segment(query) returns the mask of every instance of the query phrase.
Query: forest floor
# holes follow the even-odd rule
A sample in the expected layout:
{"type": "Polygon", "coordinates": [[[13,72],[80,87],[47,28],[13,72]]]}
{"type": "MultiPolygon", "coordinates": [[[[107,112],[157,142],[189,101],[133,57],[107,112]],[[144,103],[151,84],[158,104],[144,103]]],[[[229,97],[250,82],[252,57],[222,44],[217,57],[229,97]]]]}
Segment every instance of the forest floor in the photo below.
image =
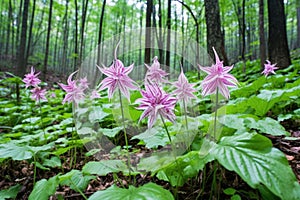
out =
{"type": "MultiPolygon", "coordinates": [[[[208,199],[210,196],[211,186],[210,182],[205,184],[205,188],[201,190],[203,172],[200,172],[197,177],[190,180],[183,187],[177,188],[171,187],[168,182],[161,181],[149,174],[143,175],[138,175],[129,179],[121,174],[118,174],[119,180],[118,185],[128,186],[134,182],[134,186],[140,186],[151,181],[163,186],[165,188],[170,190],[174,193],[177,193],[177,199],[184,200],[195,200],[201,191],[201,198],[208,199]]],[[[33,188],[33,176],[34,166],[26,161],[15,161],[11,160],[0,166],[0,190],[14,185],[18,183],[22,185],[22,189],[18,194],[17,199],[28,199],[28,197],[33,188]]],[[[288,161],[300,184],[300,134],[299,127],[300,121],[295,124],[290,122],[287,120],[281,123],[285,128],[285,129],[291,133],[291,137],[289,137],[266,135],[272,142],[275,147],[279,149],[285,154],[288,161]]],[[[254,190],[247,185],[236,173],[228,171],[220,167],[218,174],[222,181],[219,187],[219,190],[223,190],[227,188],[234,188],[241,193],[239,193],[243,199],[252,199],[250,193],[259,196],[258,191],[254,190]],[[245,193],[242,191],[248,191],[245,193]]],[[[89,184],[84,194],[88,196],[99,190],[103,190],[109,187],[115,183],[112,173],[106,176],[99,176],[89,184]]],[[[67,164],[66,164],[59,168],[49,171],[37,169],[37,181],[44,178],[47,179],[52,177],[61,172],[65,173],[73,169],[67,164]]],[[[83,199],[80,193],[76,192],[69,187],[65,186],[61,186],[57,189],[56,196],[60,195],[64,197],[64,199],[83,199]]],[[[84,155],[86,153],[86,149],[77,150],[77,159],[75,168],[81,170],[84,164],[89,161],[84,155]]],[[[51,74],[47,76],[45,82],[47,82],[49,87],[58,82],[65,82],[67,76],[58,76],[51,74]]],[[[72,158],[70,152],[63,155],[64,157],[65,163],[69,163],[72,158]]],[[[220,199],[230,199],[230,196],[221,196],[220,199]]],[[[205,170],[209,171],[211,164],[205,170]]],[[[50,199],[57,199],[54,195],[50,199]]],[[[0,135],[2,131],[0,128],[0,135]]]]}

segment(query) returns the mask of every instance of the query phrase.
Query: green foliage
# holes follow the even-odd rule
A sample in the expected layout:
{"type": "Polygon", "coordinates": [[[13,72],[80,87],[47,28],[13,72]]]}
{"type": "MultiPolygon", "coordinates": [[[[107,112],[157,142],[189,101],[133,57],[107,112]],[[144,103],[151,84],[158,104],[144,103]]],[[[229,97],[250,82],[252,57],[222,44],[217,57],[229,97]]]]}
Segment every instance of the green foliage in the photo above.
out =
{"type": "Polygon", "coordinates": [[[94,161],[91,161],[85,164],[85,165],[82,170],[84,172],[82,173],[91,174],[96,174],[102,176],[104,176],[108,174],[109,173],[113,173],[122,172],[128,174],[128,168],[125,162],[120,160],[103,160],[98,162],[94,161]]]}
{"type": "Polygon", "coordinates": [[[271,192],[283,199],[300,199],[300,186],[291,169],[288,164],[287,160],[282,152],[272,147],[271,141],[263,136],[255,133],[246,133],[238,135],[223,137],[219,144],[213,144],[210,153],[227,169],[231,171],[235,171],[242,179],[248,183],[251,187],[256,188],[261,184],[265,185],[271,192]]]}
{"type": "Polygon", "coordinates": [[[54,194],[59,183],[59,179],[58,176],[55,176],[49,179],[50,180],[43,179],[37,182],[34,188],[29,197],[29,200],[37,200],[35,199],[44,200],[48,200],[50,196],[54,194]]]}
{"type": "Polygon", "coordinates": [[[164,189],[160,186],[154,183],[148,183],[138,188],[131,186],[130,185],[128,189],[118,188],[118,187],[114,185],[107,189],[103,191],[99,191],[90,196],[89,200],[96,200],[100,199],[111,200],[158,200],[156,199],[163,200],[173,200],[174,198],[171,193],[170,191],[164,189]]]}
{"type": "Polygon", "coordinates": [[[17,184],[7,189],[3,190],[0,191],[0,199],[4,199],[2,200],[9,199],[15,199],[18,193],[22,187],[21,185],[17,184]]]}

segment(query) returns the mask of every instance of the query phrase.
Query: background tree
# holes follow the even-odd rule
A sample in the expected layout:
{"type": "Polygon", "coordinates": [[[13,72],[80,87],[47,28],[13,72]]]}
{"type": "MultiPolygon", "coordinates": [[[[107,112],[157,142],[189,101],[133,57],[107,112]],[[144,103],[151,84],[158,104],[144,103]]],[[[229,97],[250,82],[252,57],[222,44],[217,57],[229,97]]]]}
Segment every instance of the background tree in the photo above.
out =
{"type": "Polygon", "coordinates": [[[283,0],[268,0],[268,7],[269,29],[269,37],[268,44],[269,60],[273,63],[277,63],[278,67],[284,68],[285,67],[289,66],[291,63],[290,56],[287,39],[286,28],[286,21],[284,11],[284,5],[283,0]]]}
{"type": "Polygon", "coordinates": [[[260,57],[261,69],[262,67],[263,69],[266,58],[266,44],[265,39],[264,22],[264,0],[259,0],[259,32],[260,50],[260,57]]]}
{"type": "Polygon", "coordinates": [[[226,55],[225,48],[224,36],[221,31],[220,13],[218,0],[206,0],[204,1],[205,7],[205,13],[207,32],[207,49],[211,58],[214,58],[214,54],[212,48],[213,46],[219,54],[221,60],[223,60],[225,65],[228,65],[228,60],[226,55]]]}
{"type": "Polygon", "coordinates": [[[146,47],[149,47],[151,42],[151,32],[149,28],[151,28],[151,18],[153,6],[153,4],[152,0],[147,0],[146,18],[146,33],[145,38],[146,36],[145,44],[146,48],[145,49],[145,53],[144,62],[146,63],[150,63],[151,61],[151,49],[146,47]]]}
{"type": "Polygon", "coordinates": [[[28,16],[29,0],[24,0],[23,8],[22,21],[22,28],[20,42],[18,54],[17,59],[18,57],[18,61],[16,74],[20,76],[21,77],[25,74],[27,62],[25,54],[27,37],[27,20],[28,16]]]}

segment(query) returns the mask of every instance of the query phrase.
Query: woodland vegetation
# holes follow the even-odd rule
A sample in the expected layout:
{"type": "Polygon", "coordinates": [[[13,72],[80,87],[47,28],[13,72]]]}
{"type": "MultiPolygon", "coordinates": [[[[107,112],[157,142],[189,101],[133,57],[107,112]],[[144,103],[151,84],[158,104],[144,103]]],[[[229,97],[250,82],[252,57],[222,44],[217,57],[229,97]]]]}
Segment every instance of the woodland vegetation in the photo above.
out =
{"type": "Polygon", "coordinates": [[[117,200],[125,199],[136,200],[145,199],[178,200],[211,199],[300,199],[300,0],[144,0],[1,0],[0,6],[0,199],[109,199],[117,200]]]}

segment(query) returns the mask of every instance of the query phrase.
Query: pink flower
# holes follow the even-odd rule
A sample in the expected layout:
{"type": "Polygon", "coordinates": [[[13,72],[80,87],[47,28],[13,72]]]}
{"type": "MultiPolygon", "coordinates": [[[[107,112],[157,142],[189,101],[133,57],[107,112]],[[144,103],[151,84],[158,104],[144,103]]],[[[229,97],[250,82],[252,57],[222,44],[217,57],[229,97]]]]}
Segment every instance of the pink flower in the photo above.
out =
{"type": "Polygon", "coordinates": [[[192,93],[197,91],[193,88],[195,84],[189,84],[187,79],[183,72],[183,70],[181,67],[181,72],[178,78],[178,81],[175,82],[174,85],[176,88],[176,89],[173,93],[177,95],[177,99],[180,100],[184,100],[182,101],[187,102],[191,99],[197,97],[192,93]]]}
{"type": "Polygon", "coordinates": [[[95,99],[100,98],[100,95],[98,91],[97,90],[93,90],[91,93],[91,99],[95,99]]]}
{"type": "Polygon", "coordinates": [[[277,74],[273,71],[279,68],[274,66],[276,66],[276,62],[275,64],[270,64],[272,63],[268,60],[266,60],[267,64],[264,64],[264,69],[262,73],[263,74],[264,74],[266,78],[270,73],[275,74],[277,74]]]}
{"type": "Polygon", "coordinates": [[[41,73],[39,72],[35,74],[34,74],[35,72],[34,67],[31,67],[31,72],[25,75],[25,79],[24,77],[23,81],[26,85],[26,89],[27,88],[30,86],[36,86],[42,81],[38,78],[36,77],[41,73]]]}
{"type": "Polygon", "coordinates": [[[223,65],[223,61],[220,61],[216,51],[215,50],[213,46],[214,55],[215,53],[216,64],[214,64],[210,67],[203,67],[199,65],[200,69],[208,74],[202,82],[201,85],[203,90],[202,91],[202,95],[205,96],[211,94],[216,93],[217,89],[220,91],[223,96],[227,99],[229,99],[230,95],[229,91],[227,87],[233,87],[237,86],[238,82],[234,76],[228,73],[233,67],[233,65],[229,67],[224,67],[223,65]]]}
{"type": "Polygon", "coordinates": [[[148,69],[147,73],[146,74],[146,81],[148,81],[148,80],[153,83],[159,84],[162,83],[167,82],[164,78],[169,74],[165,72],[165,71],[160,68],[160,62],[159,64],[158,59],[156,55],[153,59],[153,65],[152,63],[151,67],[146,64],[145,65],[148,69]]]}
{"type": "Polygon", "coordinates": [[[72,80],[72,76],[78,71],[76,71],[71,74],[70,75],[67,80],[67,85],[60,83],[59,84],[60,87],[68,93],[66,95],[62,102],[64,104],[66,102],[73,102],[78,103],[78,101],[84,98],[84,95],[82,87],[78,87],[77,85],[77,81],[76,80],[72,80]]]}
{"type": "Polygon", "coordinates": [[[46,94],[46,89],[42,89],[39,87],[33,87],[35,88],[31,90],[32,94],[31,98],[34,100],[38,101],[43,100],[47,100],[45,96],[46,94]]]}
{"type": "Polygon", "coordinates": [[[150,84],[146,84],[145,87],[146,90],[142,90],[141,93],[143,97],[136,100],[136,102],[141,104],[136,108],[139,110],[144,110],[139,120],[140,121],[144,118],[148,117],[148,128],[151,128],[155,122],[158,116],[160,115],[165,118],[172,122],[174,122],[176,117],[174,113],[174,109],[176,102],[176,98],[166,93],[156,84],[152,85],[150,84]]]}
{"type": "Polygon", "coordinates": [[[130,95],[129,90],[133,90],[138,88],[132,84],[136,83],[127,75],[133,70],[134,63],[128,67],[124,67],[124,65],[121,61],[117,59],[116,52],[119,44],[118,44],[115,50],[115,60],[114,60],[112,65],[108,68],[104,66],[102,67],[97,66],[101,72],[107,76],[106,78],[101,81],[99,90],[103,90],[107,88],[108,90],[108,98],[111,99],[113,95],[117,88],[120,89],[121,93],[129,100],[130,99],[130,95]]]}

